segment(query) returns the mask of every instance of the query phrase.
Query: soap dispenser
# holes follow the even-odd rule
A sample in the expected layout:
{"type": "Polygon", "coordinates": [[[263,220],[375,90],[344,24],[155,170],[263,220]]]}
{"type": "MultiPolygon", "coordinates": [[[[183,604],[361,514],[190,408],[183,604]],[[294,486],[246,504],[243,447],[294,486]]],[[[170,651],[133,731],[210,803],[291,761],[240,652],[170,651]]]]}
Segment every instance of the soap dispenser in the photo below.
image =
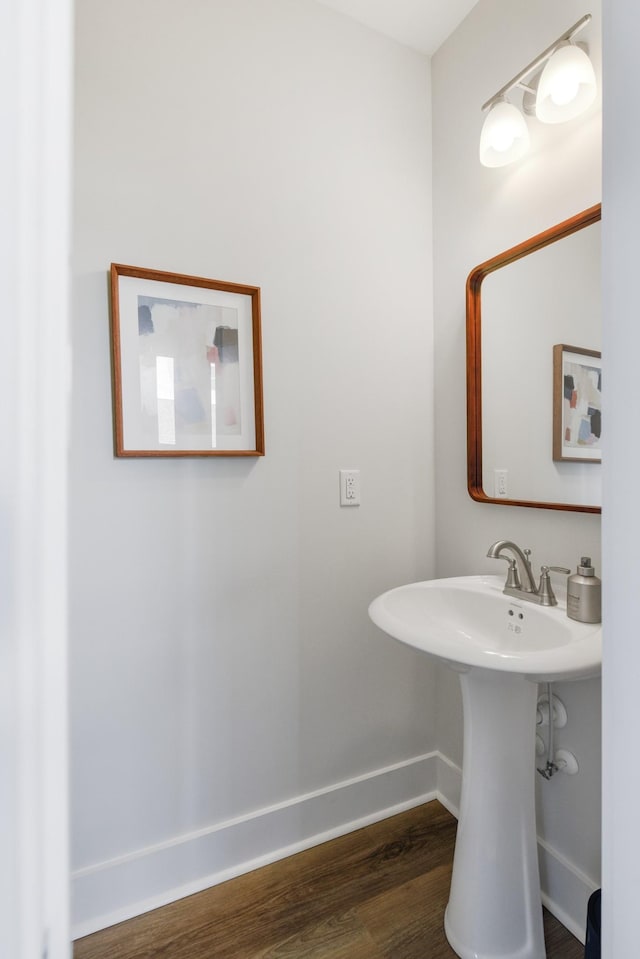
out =
{"type": "Polygon", "coordinates": [[[586,623],[599,623],[601,619],[601,581],[595,574],[595,570],[591,563],[591,558],[583,556],[575,574],[569,577],[567,583],[567,614],[569,618],[586,623]]]}

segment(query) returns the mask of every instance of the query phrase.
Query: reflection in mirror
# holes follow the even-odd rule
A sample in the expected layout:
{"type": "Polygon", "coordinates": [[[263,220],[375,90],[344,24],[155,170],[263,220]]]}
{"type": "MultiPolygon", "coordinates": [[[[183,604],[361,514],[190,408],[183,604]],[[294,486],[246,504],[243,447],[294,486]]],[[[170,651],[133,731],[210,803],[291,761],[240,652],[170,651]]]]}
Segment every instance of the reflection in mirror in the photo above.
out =
{"type": "MultiPolygon", "coordinates": [[[[468,473],[470,495],[478,501],[592,512],[601,511],[601,469],[598,453],[577,451],[575,459],[554,459],[554,347],[562,344],[590,354],[599,353],[601,344],[600,244],[600,209],[599,205],[478,266],[470,275],[467,283],[468,473]]],[[[585,434],[586,443],[599,446],[599,436],[585,434]]],[[[579,403],[579,398],[568,393],[567,404],[579,403]]],[[[594,416],[591,406],[585,409],[585,419],[594,416]]]]}

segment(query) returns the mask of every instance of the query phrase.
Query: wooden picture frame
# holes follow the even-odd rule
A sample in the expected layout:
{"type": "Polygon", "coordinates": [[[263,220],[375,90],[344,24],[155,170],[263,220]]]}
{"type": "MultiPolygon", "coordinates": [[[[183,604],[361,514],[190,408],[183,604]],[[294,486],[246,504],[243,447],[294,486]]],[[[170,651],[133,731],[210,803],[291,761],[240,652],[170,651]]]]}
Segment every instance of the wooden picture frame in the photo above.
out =
{"type": "Polygon", "coordinates": [[[601,449],[602,407],[601,403],[602,365],[600,352],[564,344],[558,344],[553,347],[553,460],[560,462],[601,462],[601,449]]]}
{"type": "Polygon", "coordinates": [[[258,287],[112,263],[110,270],[111,296],[111,337],[114,413],[115,456],[124,457],[264,456],[260,295],[258,287]]]}

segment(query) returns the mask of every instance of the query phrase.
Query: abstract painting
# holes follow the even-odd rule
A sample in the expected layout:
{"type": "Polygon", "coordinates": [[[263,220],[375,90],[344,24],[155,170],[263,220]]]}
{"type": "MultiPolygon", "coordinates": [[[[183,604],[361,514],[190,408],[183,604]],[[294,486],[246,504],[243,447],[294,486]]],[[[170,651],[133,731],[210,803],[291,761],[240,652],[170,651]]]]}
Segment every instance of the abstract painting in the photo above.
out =
{"type": "Polygon", "coordinates": [[[602,409],[602,373],[601,352],[562,344],[553,346],[553,460],[601,463],[602,409]]]}
{"type": "Polygon", "coordinates": [[[177,456],[262,455],[264,451],[261,376],[260,301],[259,288],[167,272],[111,264],[112,346],[114,397],[115,447],[116,456],[177,456]]]}

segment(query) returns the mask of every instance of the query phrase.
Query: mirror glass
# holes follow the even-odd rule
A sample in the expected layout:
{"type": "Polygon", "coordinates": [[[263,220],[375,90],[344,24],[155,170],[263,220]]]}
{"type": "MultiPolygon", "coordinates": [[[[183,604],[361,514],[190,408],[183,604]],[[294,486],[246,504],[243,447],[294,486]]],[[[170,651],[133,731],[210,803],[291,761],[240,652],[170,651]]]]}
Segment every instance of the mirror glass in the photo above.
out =
{"type": "Polygon", "coordinates": [[[469,491],[474,499],[498,503],[598,512],[601,504],[600,421],[601,370],[600,211],[599,204],[477,267],[469,276],[467,292],[469,455],[469,491]]]}

